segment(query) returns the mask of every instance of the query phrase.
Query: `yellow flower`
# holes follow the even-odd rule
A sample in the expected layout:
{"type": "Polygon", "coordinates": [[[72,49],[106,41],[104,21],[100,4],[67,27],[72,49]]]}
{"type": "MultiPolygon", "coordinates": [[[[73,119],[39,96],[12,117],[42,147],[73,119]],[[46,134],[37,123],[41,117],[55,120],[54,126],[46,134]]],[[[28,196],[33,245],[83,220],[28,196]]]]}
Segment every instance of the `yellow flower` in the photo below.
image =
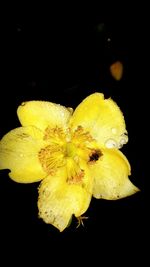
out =
{"type": "Polygon", "coordinates": [[[139,190],[128,178],[130,174],[130,165],[126,157],[119,150],[128,140],[127,133],[125,126],[124,117],[116,103],[111,99],[105,99],[102,93],[94,93],[86,98],[76,109],[73,114],[73,110],[50,102],[38,101],[31,101],[23,103],[17,110],[18,117],[22,126],[11,131],[4,136],[0,142],[0,169],[10,169],[9,175],[14,181],[22,183],[29,183],[42,181],[39,187],[39,197],[38,201],[39,215],[46,223],[53,225],[62,231],[67,227],[73,214],[82,224],[82,216],[89,207],[92,196],[109,200],[116,200],[133,194],[139,190]]]}

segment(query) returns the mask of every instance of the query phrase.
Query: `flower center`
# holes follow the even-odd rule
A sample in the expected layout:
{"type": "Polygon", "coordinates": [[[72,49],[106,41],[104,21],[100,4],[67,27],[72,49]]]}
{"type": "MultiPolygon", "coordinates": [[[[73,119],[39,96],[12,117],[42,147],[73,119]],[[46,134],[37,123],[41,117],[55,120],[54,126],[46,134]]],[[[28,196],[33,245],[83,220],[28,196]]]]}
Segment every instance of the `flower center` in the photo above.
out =
{"type": "Polygon", "coordinates": [[[67,173],[67,183],[81,183],[84,177],[84,172],[80,166],[80,161],[83,160],[90,164],[96,162],[102,154],[98,148],[97,150],[97,145],[95,141],[87,131],[86,133],[80,125],[73,133],[70,129],[64,130],[58,127],[52,128],[48,127],[45,131],[44,138],[42,138],[46,141],[47,145],[39,151],[38,157],[43,168],[48,175],[54,175],[58,168],[62,167],[66,167],[67,173]]]}
{"type": "Polygon", "coordinates": [[[73,157],[71,158],[75,157],[76,153],[76,149],[75,145],[71,142],[66,142],[66,157],[73,157]]]}

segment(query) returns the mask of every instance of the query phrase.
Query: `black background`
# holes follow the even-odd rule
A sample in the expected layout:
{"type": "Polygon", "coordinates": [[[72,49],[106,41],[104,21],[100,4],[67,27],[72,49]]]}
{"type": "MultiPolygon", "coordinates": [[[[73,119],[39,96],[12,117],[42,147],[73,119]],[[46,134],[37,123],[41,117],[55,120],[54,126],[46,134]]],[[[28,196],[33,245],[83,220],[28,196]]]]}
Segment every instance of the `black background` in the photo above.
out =
{"type": "Polygon", "coordinates": [[[140,188],[141,192],[128,198],[116,201],[109,201],[92,199],[91,205],[86,213],[89,218],[85,223],[85,227],[76,228],[76,221],[74,220],[70,227],[61,233],[52,226],[44,224],[37,216],[37,188],[38,184],[21,185],[9,180],[8,171],[0,171],[0,194],[1,216],[0,238],[4,253],[11,254],[16,261],[20,255],[24,261],[32,255],[36,259],[42,256],[50,259],[56,253],[56,259],[70,261],[67,256],[71,254],[72,262],[79,261],[81,255],[83,262],[90,258],[100,263],[103,259],[118,263],[120,255],[125,262],[131,256],[135,259],[143,255],[142,251],[145,246],[148,233],[148,198],[146,193],[147,183],[145,146],[146,148],[146,125],[145,121],[147,92],[144,82],[145,67],[143,63],[146,39],[144,22],[136,12],[122,11],[123,7],[118,11],[106,10],[104,14],[102,10],[95,11],[77,8],[73,6],[68,10],[68,5],[63,11],[61,5],[54,10],[50,8],[16,7],[4,17],[1,35],[2,44],[1,55],[1,73],[0,138],[8,131],[19,126],[19,122],[16,115],[17,106],[23,101],[32,100],[46,100],[75,108],[87,95],[96,91],[104,93],[106,97],[111,97],[118,103],[124,114],[129,135],[129,142],[122,150],[130,161],[132,169],[131,181],[140,188]],[[120,60],[124,67],[124,73],[121,81],[114,80],[110,74],[109,67],[115,60],[120,60]]]}

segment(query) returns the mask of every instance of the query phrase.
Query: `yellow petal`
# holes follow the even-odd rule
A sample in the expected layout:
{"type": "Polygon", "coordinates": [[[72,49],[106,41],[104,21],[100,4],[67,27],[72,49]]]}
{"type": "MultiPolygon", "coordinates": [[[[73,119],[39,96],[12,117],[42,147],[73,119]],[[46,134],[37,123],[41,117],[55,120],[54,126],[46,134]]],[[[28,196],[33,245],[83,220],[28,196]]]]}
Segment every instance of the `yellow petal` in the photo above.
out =
{"type": "Polygon", "coordinates": [[[75,129],[79,126],[82,126],[85,130],[89,131],[93,138],[95,138],[100,146],[106,145],[106,147],[111,148],[115,147],[119,148],[128,141],[126,134],[125,123],[123,115],[116,103],[111,99],[104,99],[103,94],[99,93],[94,93],[86,98],[76,109],[70,121],[71,128],[75,129]]]}
{"type": "Polygon", "coordinates": [[[35,126],[40,129],[43,130],[49,126],[53,128],[57,126],[60,127],[65,127],[71,115],[71,114],[70,110],[60,105],[55,104],[50,102],[42,101],[28,101],[30,102],[25,102],[21,104],[18,108],[17,113],[22,126],[31,126],[29,125],[35,126]]]}
{"type": "Polygon", "coordinates": [[[100,158],[95,164],[91,165],[91,174],[92,174],[94,178],[94,182],[93,195],[95,198],[101,198],[110,200],[114,200],[129,196],[135,193],[140,190],[135,186],[134,186],[128,178],[130,174],[130,166],[128,161],[126,157],[119,151],[115,149],[102,149],[103,156],[100,157],[100,158]]]}
{"type": "Polygon", "coordinates": [[[14,181],[22,183],[30,183],[34,182],[39,181],[46,176],[46,175],[41,166],[38,157],[38,153],[43,145],[43,141],[42,139],[43,135],[41,131],[34,127],[21,127],[13,130],[8,133],[4,136],[0,142],[0,169],[9,169],[12,171],[8,174],[14,181]]]}
{"type": "Polygon", "coordinates": [[[91,200],[93,183],[91,183],[90,178],[88,173],[86,173],[86,177],[85,182],[87,185],[87,180],[90,181],[90,186],[82,186],[78,184],[68,184],[66,179],[67,175],[66,170],[62,170],[58,172],[55,176],[49,176],[43,180],[40,186],[39,191],[39,199],[38,201],[39,215],[46,223],[51,224],[57,228],[62,231],[67,227],[71,218],[73,214],[77,217],[81,215],[86,211],[89,206],[91,200]]]}

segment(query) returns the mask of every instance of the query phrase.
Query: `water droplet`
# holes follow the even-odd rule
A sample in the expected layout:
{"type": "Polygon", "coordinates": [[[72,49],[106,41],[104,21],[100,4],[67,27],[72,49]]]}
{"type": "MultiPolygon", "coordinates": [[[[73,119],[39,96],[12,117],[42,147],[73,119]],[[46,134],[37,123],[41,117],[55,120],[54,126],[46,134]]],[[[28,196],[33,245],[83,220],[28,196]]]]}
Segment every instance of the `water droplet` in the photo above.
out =
{"type": "Polygon", "coordinates": [[[116,128],[112,128],[111,130],[113,134],[116,134],[117,133],[117,129],[116,128]]]}
{"type": "Polygon", "coordinates": [[[120,148],[125,144],[128,142],[128,137],[129,136],[125,135],[120,139],[119,144],[119,148],[120,148]]]}
{"type": "Polygon", "coordinates": [[[121,144],[126,144],[127,142],[127,138],[122,138],[120,141],[121,144]]]}
{"type": "Polygon", "coordinates": [[[21,106],[25,106],[26,102],[23,102],[22,101],[21,106]]]}
{"type": "Polygon", "coordinates": [[[109,139],[105,142],[105,146],[108,148],[117,148],[117,142],[113,139],[109,139]]]}
{"type": "Polygon", "coordinates": [[[67,108],[71,115],[73,114],[73,108],[69,107],[67,108]]]}

